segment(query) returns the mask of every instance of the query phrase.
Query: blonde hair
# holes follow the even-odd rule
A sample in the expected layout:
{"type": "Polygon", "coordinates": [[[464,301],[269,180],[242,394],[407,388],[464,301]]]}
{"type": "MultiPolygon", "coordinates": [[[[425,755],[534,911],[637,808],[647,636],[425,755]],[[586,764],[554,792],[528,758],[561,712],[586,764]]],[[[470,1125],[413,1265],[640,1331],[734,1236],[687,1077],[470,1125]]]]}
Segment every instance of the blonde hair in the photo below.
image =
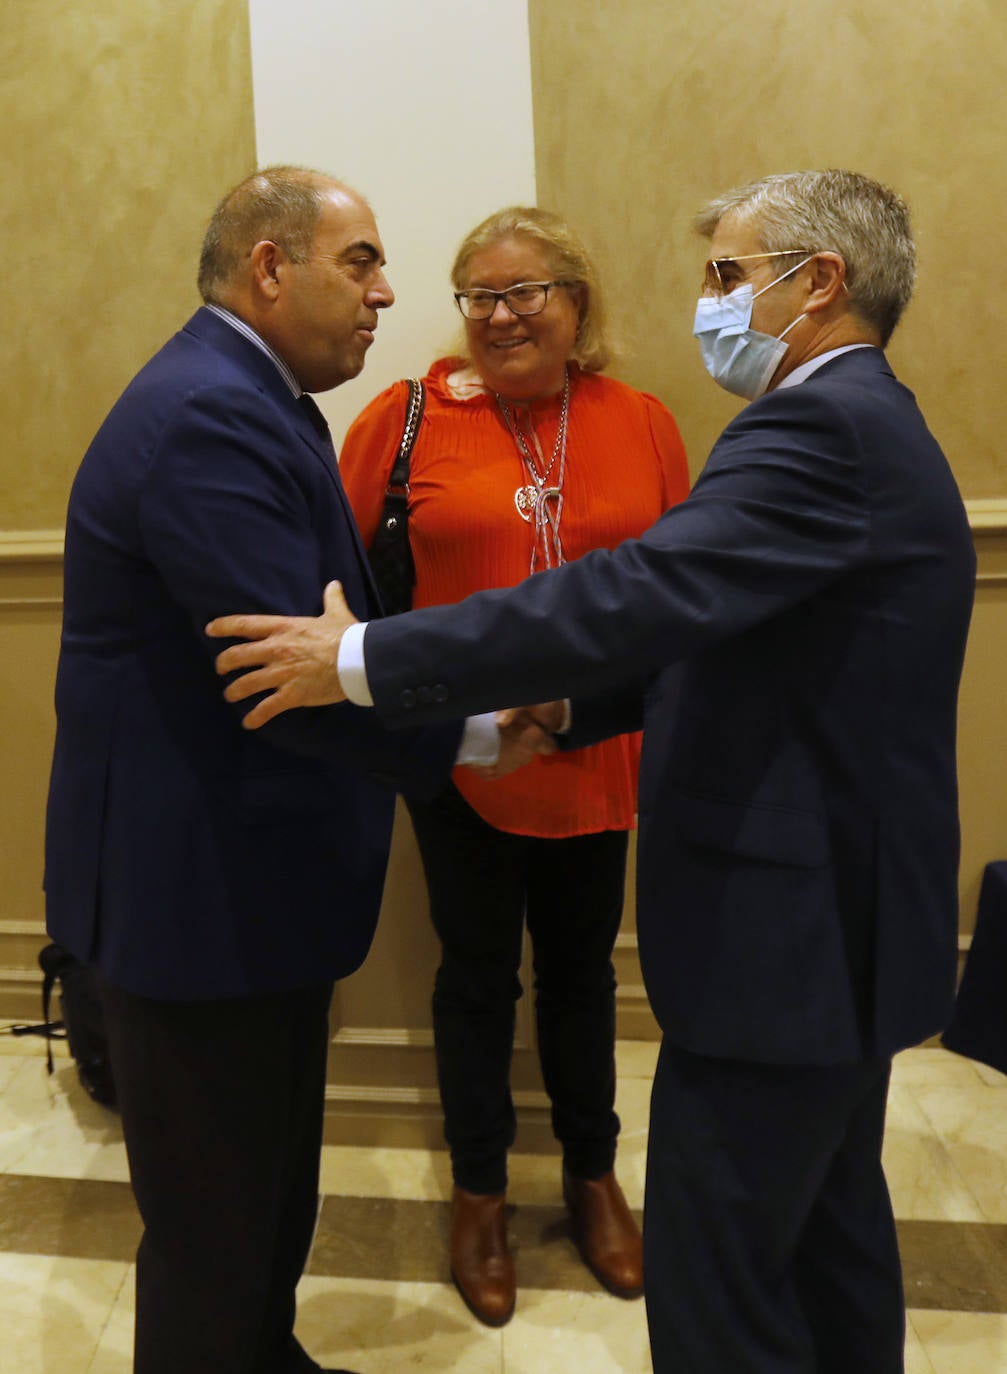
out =
{"type": "Polygon", "coordinates": [[[614,354],[599,277],[585,245],[567,222],[557,213],[535,207],[511,206],[497,211],[479,224],[465,237],[457,251],[451,273],[454,290],[466,290],[468,263],[476,253],[506,239],[527,238],[546,248],[554,278],[577,289],[579,321],[572,356],[585,372],[601,372],[611,363],[614,354]]]}

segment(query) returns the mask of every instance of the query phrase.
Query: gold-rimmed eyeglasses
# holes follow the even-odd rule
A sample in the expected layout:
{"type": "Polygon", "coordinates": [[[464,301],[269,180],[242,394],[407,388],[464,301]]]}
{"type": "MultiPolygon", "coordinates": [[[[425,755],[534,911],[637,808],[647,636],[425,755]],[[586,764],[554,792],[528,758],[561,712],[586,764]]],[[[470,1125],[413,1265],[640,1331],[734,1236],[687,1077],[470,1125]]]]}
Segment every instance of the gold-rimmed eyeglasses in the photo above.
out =
{"type": "Polygon", "coordinates": [[[736,264],[757,259],[763,260],[785,256],[813,256],[815,250],[798,249],[749,254],[708,260],[704,267],[703,294],[720,296],[727,294],[740,284],[744,279],[745,274],[743,270],[736,268],[736,264]]]}
{"type": "Polygon", "coordinates": [[[507,308],[515,315],[524,316],[539,314],[545,308],[551,288],[571,284],[561,280],[518,283],[502,291],[478,288],[455,292],[454,297],[459,309],[465,318],[472,320],[487,320],[495,311],[497,302],[502,300],[507,308]]]}

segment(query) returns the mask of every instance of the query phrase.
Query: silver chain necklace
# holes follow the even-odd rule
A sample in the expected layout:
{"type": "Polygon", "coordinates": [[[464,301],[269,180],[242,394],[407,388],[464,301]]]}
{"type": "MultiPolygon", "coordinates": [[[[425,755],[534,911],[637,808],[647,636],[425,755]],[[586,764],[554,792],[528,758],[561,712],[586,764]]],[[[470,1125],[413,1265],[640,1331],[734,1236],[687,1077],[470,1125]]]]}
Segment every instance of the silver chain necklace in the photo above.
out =
{"type": "MultiPolygon", "coordinates": [[[[514,502],[518,513],[525,522],[534,523],[534,533],[529,572],[536,572],[540,553],[545,569],[565,563],[560,534],[560,525],[564,499],[563,494],[570,387],[569,372],[565,369],[562,401],[556,440],[547,466],[541,471],[528,443],[517,422],[509,402],[496,392],[496,400],[532,483],[520,485],[514,492],[514,502]],[[558,468],[553,484],[548,484],[554,468],[558,468]]],[[[531,420],[529,411],[529,430],[539,456],[544,460],[531,420]]]]}

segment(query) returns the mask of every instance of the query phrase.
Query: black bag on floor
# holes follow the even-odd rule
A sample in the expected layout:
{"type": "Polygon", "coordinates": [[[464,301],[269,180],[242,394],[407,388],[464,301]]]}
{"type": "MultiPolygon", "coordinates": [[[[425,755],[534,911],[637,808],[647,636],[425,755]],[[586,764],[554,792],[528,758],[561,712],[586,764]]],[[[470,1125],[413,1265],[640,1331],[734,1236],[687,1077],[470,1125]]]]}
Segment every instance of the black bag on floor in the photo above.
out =
{"type": "MultiPolygon", "coordinates": [[[[64,1031],[82,1086],[93,1099],[106,1106],[116,1107],[116,1093],[109,1060],[103,1013],[93,970],[77,960],[60,945],[53,943],[40,950],[38,959],[43,975],[42,999],[44,1020],[42,1026],[22,1028],[21,1033],[33,1032],[45,1035],[50,1040],[64,1031]],[[53,1021],[50,1010],[52,991],[58,981],[61,1019],[53,1021]]],[[[48,1059],[49,1072],[54,1071],[50,1047],[48,1059]]]]}

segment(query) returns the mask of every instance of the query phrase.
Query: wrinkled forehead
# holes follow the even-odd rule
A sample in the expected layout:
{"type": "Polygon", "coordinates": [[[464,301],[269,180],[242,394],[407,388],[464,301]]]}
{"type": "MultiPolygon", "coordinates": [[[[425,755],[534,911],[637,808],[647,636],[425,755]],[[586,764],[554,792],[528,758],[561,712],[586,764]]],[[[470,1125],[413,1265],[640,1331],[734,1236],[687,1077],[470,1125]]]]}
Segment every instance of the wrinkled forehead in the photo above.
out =
{"type": "Polygon", "coordinates": [[[383,260],[384,252],[373,213],[367,202],[349,188],[335,185],[326,190],[313,238],[313,246],[328,253],[341,253],[358,245],[370,249],[383,260]]]}

